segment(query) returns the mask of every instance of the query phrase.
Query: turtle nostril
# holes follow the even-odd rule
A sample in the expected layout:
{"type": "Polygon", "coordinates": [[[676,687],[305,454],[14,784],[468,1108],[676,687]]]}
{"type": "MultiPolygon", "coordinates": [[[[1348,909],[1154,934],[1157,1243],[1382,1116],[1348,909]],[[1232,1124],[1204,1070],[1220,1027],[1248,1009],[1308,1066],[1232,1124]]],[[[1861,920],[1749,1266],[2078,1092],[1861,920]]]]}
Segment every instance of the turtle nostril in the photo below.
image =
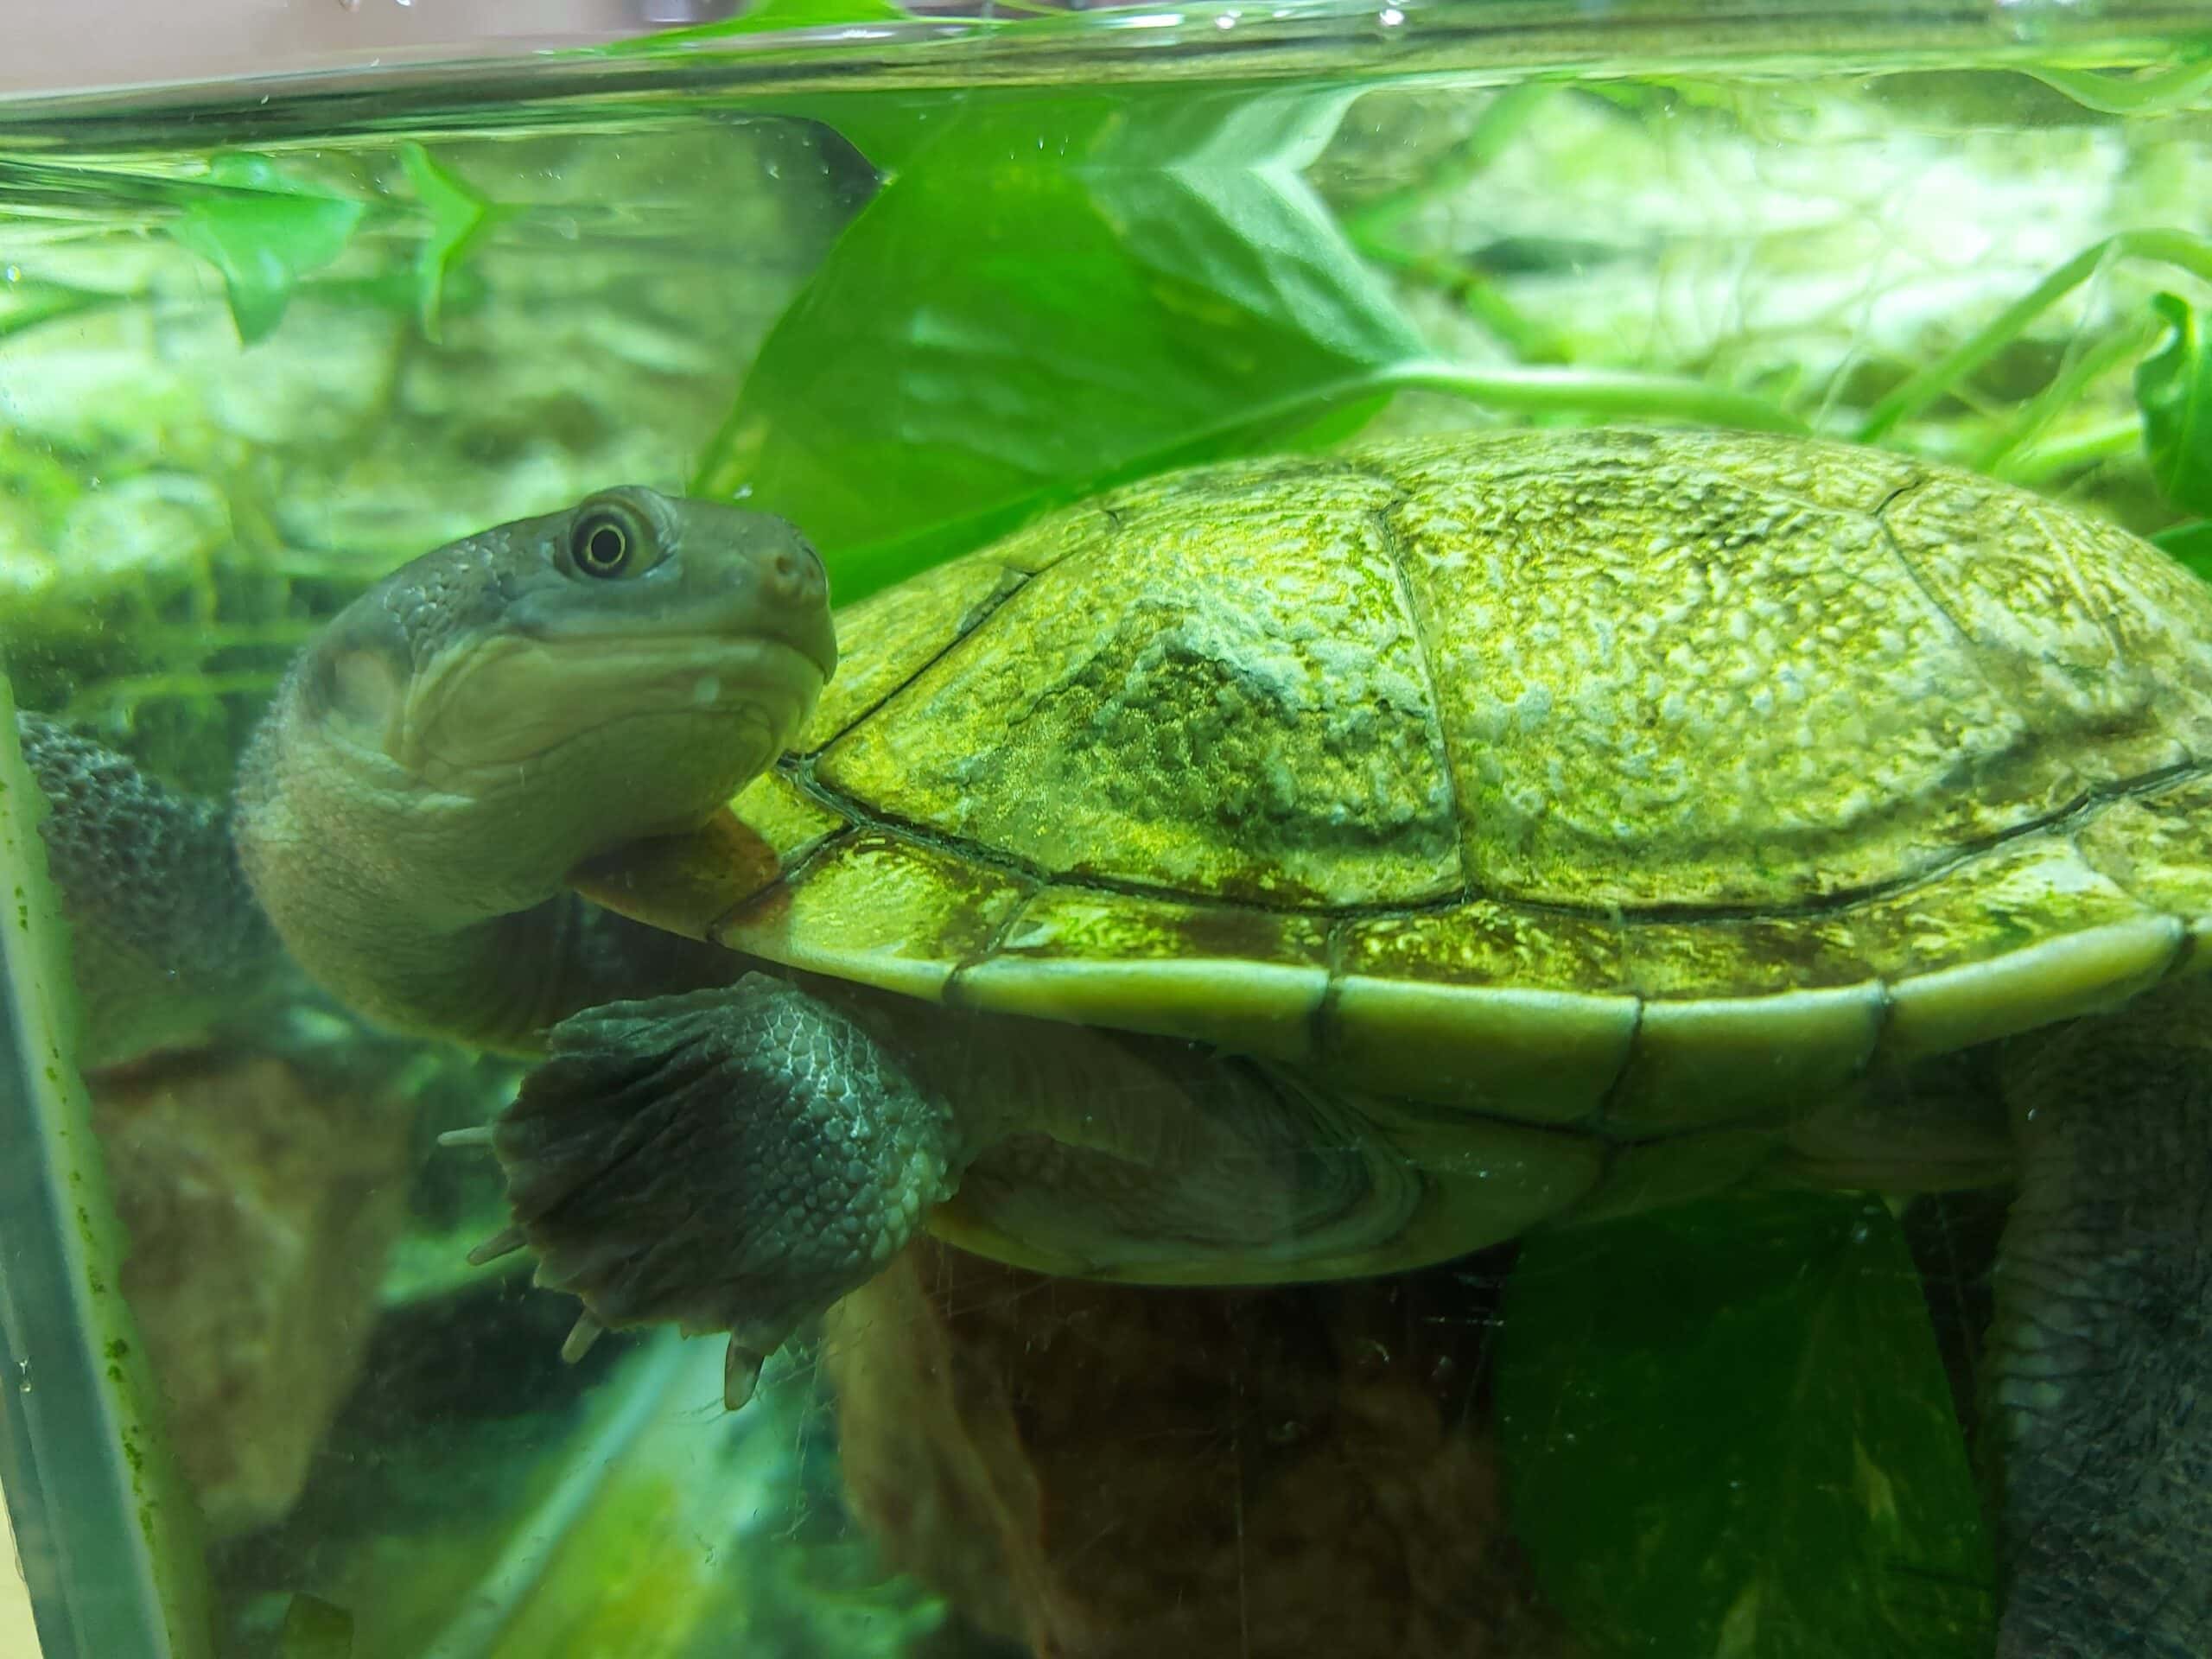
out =
{"type": "Polygon", "coordinates": [[[816,604],[826,594],[827,575],[819,556],[810,546],[801,541],[777,550],[769,564],[770,582],[774,592],[789,602],[796,604],[816,604]]]}

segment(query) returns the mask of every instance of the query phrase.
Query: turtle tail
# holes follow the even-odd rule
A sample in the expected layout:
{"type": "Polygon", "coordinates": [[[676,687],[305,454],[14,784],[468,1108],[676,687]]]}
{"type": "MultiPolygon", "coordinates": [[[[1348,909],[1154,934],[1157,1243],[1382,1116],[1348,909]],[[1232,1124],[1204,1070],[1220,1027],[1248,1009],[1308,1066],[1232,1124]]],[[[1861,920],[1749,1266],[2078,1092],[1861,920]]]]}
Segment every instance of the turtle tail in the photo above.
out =
{"type": "Polygon", "coordinates": [[[16,732],[30,771],[49,808],[41,824],[51,874],[71,924],[76,976],[87,1014],[86,1065],[111,1065],[202,1039],[281,987],[289,971],[285,952],[253,896],[236,858],[226,807],[174,791],[98,743],[38,715],[17,714],[16,732]]]}

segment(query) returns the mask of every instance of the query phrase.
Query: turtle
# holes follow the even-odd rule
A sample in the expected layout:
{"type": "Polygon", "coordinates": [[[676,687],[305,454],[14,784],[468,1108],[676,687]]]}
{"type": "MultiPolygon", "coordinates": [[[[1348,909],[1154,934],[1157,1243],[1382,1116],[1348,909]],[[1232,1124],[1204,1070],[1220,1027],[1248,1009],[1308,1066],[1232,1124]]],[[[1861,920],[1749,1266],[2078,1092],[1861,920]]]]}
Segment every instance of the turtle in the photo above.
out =
{"type": "Polygon", "coordinates": [[[1213,464],[1118,486],[842,608],[801,531],[772,515],[628,486],[461,542],[396,571],[304,647],[245,752],[227,814],[149,808],[158,785],[84,783],[88,764],[47,725],[22,728],[62,815],[160,819],[160,855],[111,868],[131,825],[55,837],[70,904],[108,908],[218,836],[241,889],[308,976],[370,1020],[534,1057],[514,1102],[480,1133],[503,1166],[514,1224],[476,1254],[535,1251],[539,1281],[581,1298],[570,1357],[607,1329],[659,1322],[728,1335],[726,1406],[803,1321],[878,1273],[918,1231],[1023,1268],[1120,1282],[1223,1286],[1367,1277],[1442,1261],[1529,1232],[1761,1180],[1908,1192],[2012,1182],[1989,1347],[2005,1453],[2005,1657],[2201,1653],[2212,1637],[2212,1001],[2198,945],[2212,912],[2212,594],[2161,550],[2091,514],[1941,463],[1813,438],[1691,430],[1533,429],[1451,434],[1213,464]]]}

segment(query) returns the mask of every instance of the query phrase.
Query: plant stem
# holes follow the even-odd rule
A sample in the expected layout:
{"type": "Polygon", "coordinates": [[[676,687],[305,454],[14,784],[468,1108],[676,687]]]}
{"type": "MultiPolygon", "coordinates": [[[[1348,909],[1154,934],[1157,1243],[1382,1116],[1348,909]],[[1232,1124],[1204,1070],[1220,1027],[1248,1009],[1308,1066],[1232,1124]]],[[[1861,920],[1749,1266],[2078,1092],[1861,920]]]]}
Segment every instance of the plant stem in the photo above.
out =
{"type": "Polygon", "coordinates": [[[2053,67],[2028,70],[2024,72],[2087,109],[2101,113],[2139,116],[2168,112],[2191,107],[2212,86],[2212,60],[2178,65],[2152,74],[2124,79],[2101,73],[2053,67]]]}
{"type": "Polygon", "coordinates": [[[1684,420],[1744,429],[1802,435],[1809,430],[1804,422],[1764,398],[1691,379],[1624,372],[1582,368],[1523,367],[1482,370],[1430,360],[1388,369],[1379,378],[1389,390],[1438,391],[1486,405],[1528,414],[1571,412],[1611,419],[1684,420]]]}
{"type": "Polygon", "coordinates": [[[1999,476],[2012,476],[2004,465],[2018,449],[2040,435],[2050,423],[2075,404],[2087,388],[2119,363],[2140,356],[2164,331],[2166,325],[2157,318],[2146,318],[2102,338],[2065,366],[2042,391],[2020,408],[2005,429],[1977,452],[1971,464],[1978,469],[1999,476]]]}
{"type": "Polygon", "coordinates": [[[2024,296],[1936,362],[1910,378],[1875,404],[1855,435],[1861,442],[1875,442],[1944,396],[2021,334],[2029,323],[2113,259],[2141,258],[2170,264],[2212,282],[2212,241],[2175,230],[2131,230],[2107,238],[2082,251],[2047,276],[2024,296]]]}
{"type": "Polygon", "coordinates": [[[2140,448],[2143,438],[2140,417],[2132,415],[2108,423],[2024,447],[2012,456],[2003,473],[2007,480],[2033,486],[2075,470],[2124,456],[2140,448]]]}

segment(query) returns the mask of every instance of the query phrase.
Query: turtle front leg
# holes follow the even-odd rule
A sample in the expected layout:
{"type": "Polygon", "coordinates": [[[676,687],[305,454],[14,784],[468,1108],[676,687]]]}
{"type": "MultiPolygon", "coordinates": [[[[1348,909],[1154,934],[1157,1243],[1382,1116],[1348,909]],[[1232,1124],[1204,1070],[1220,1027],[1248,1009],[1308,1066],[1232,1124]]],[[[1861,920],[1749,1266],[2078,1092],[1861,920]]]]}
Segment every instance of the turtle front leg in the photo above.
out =
{"type": "Polygon", "coordinates": [[[2022,1180],[1997,1266],[1998,1317],[1992,1340],[1996,1422],[2004,1438],[2006,1596],[1999,1659],[2197,1659],[2212,1651],[2212,986],[2197,980],[2145,997],[2116,1017],[2086,1020],[2020,1039],[2006,1059],[2006,1091],[2023,1156],[2022,1180]]]}
{"type": "Polygon", "coordinates": [[[578,1295],[585,1310],[563,1352],[575,1358],[603,1329],[671,1321],[690,1332],[729,1331],[724,1404],[735,1410],[751,1397],[762,1363],[803,1320],[877,1274],[952,1186],[957,1155],[951,1112],[864,1031],[832,1008],[771,976],[750,973],[729,988],[588,1009],[552,1028],[549,1055],[492,1128],[489,1141],[505,1171],[514,1226],[471,1255],[479,1262],[526,1245],[538,1254],[537,1282],[578,1295]]]}

